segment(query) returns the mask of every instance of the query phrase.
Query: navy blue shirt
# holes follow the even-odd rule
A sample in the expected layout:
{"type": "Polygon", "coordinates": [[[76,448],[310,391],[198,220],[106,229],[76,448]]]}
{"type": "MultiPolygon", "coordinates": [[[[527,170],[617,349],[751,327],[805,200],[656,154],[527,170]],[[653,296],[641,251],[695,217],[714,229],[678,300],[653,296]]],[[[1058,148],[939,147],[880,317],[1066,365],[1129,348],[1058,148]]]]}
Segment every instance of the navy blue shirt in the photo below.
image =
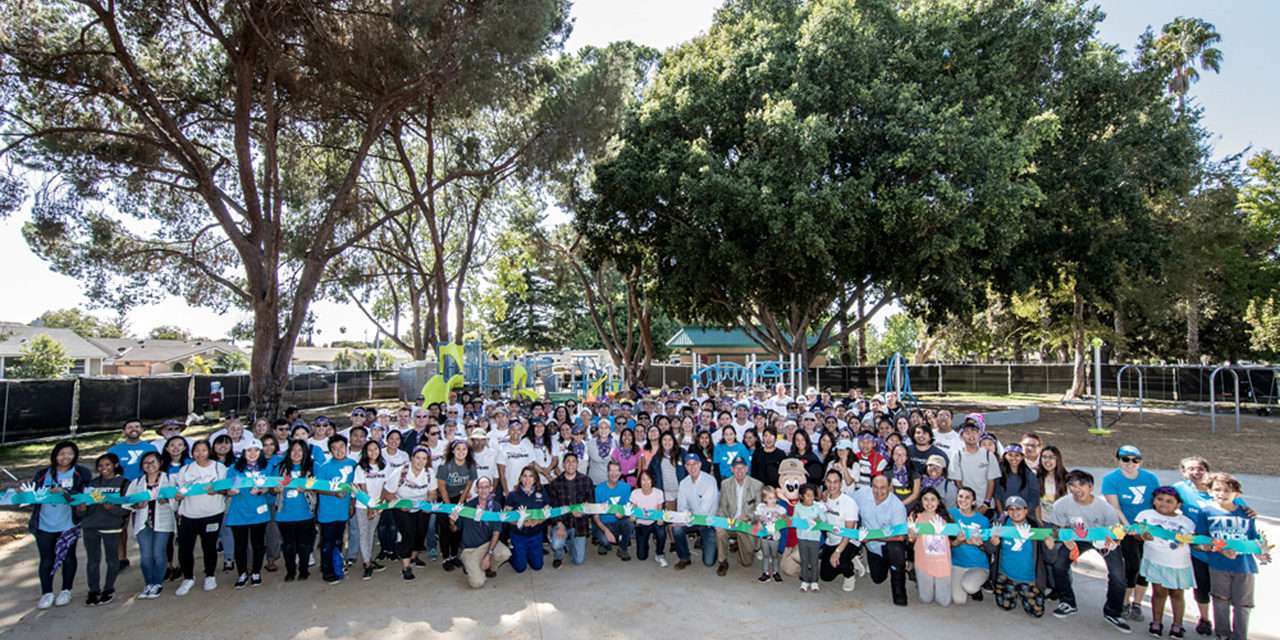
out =
{"type": "MultiPolygon", "coordinates": [[[[493,535],[501,530],[503,523],[494,521],[479,521],[469,518],[459,517],[457,521],[462,531],[462,545],[464,549],[470,549],[488,545],[493,535]]],[[[502,509],[502,502],[495,496],[491,496],[488,504],[483,507],[487,511],[498,511],[502,509]]],[[[466,502],[464,506],[475,507],[479,505],[478,498],[472,498],[466,502]]]]}
{"type": "MultiPolygon", "coordinates": [[[[505,497],[505,505],[508,510],[516,510],[522,507],[528,510],[543,509],[549,507],[548,496],[545,489],[537,488],[531,493],[526,493],[522,487],[517,487],[505,497]]],[[[545,521],[535,526],[526,526],[518,529],[514,524],[510,525],[509,533],[513,535],[541,535],[545,529],[545,521]]]]}

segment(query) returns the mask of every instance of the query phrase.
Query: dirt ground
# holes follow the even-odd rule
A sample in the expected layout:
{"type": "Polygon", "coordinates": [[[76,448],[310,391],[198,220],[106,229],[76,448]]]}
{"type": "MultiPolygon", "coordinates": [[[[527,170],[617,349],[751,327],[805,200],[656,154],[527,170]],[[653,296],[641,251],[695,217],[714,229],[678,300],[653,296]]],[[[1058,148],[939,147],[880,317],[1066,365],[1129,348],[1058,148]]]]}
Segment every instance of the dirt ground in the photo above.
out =
{"type": "MultiPolygon", "coordinates": [[[[1114,450],[1122,444],[1133,444],[1143,450],[1146,467],[1157,469],[1176,469],[1182,457],[1194,454],[1203,456],[1209,461],[1211,469],[1250,474],[1273,475],[1278,474],[1277,457],[1280,453],[1280,418],[1241,415],[1241,433],[1234,432],[1234,418],[1219,416],[1217,435],[1210,433],[1210,416],[1187,415],[1170,411],[1146,411],[1140,419],[1137,411],[1129,411],[1113,426],[1111,435],[1100,439],[1088,433],[1093,414],[1087,409],[1068,409],[1058,406],[1042,406],[1039,422],[990,428],[1003,441],[1010,441],[1026,431],[1035,431],[1049,444],[1054,444],[1062,450],[1068,466],[1110,467],[1115,465],[1114,450]]],[[[1114,410],[1104,418],[1104,425],[1114,417],[1114,410]]]]}

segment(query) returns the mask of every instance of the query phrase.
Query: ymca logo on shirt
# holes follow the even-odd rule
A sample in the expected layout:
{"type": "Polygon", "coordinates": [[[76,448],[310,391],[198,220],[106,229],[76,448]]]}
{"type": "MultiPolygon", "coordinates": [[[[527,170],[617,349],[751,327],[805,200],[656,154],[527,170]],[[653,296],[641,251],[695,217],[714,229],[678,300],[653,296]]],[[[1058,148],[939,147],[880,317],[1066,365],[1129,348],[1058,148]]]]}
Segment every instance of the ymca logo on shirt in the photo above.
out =
{"type": "Polygon", "coordinates": [[[136,449],[131,449],[127,451],[128,455],[128,461],[123,465],[130,467],[137,466],[140,462],[141,457],[147,451],[136,449]]]}
{"type": "Polygon", "coordinates": [[[1147,489],[1147,486],[1131,486],[1129,488],[1131,503],[1133,505],[1143,505],[1147,489]]]}

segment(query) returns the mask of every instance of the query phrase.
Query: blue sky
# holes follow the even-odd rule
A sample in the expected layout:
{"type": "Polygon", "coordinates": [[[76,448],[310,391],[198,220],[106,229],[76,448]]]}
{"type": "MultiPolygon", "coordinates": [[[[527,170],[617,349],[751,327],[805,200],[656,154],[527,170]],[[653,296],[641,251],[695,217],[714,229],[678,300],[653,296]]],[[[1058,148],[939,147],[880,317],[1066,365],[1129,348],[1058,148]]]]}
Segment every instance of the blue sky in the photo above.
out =
{"type": "MultiPolygon", "coordinates": [[[[1272,33],[1280,21],[1280,1],[1232,0],[1221,2],[1193,2],[1185,0],[1105,0],[1100,3],[1108,14],[1099,31],[1102,38],[1131,51],[1140,33],[1148,26],[1156,30],[1177,16],[1197,16],[1215,24],[1222,37],[1223,65],[1221,74],[1204,73],[1191,94],[1205,110],[1205,121],[1217,155],[1235,153],[1247,147],[1280,149],[1280,120],[1276,116],[1280,93],[1275,66],[1280,60],[1280,41],[1272,33]]],[[[575,28],[568,45],[572,48],[628,39],[662,49],[678,43],[705,31],[720,0],[575,0],[574,7],[575,28]]],[[[0,300],[6,301],[0,320],[28,322],[47,309],[88,305],[76,280],[50,272],[45,263],[30,251],[20,233],[26,212],[0,222],[0,254],[9,278],[0,279],[0,300]]],[[[134,334],[143,335],[156,325],[174,324],[190,328],[195,334],[221,338],[242,316],[190,308],[176,298],[131,311],[128,319],[134,334]]],[[[372,329],[354,306],[319,301],[315,306],[322,340],[337,339],[339,326],[347,328],[347,338],[372,338],[372,329]]]]}

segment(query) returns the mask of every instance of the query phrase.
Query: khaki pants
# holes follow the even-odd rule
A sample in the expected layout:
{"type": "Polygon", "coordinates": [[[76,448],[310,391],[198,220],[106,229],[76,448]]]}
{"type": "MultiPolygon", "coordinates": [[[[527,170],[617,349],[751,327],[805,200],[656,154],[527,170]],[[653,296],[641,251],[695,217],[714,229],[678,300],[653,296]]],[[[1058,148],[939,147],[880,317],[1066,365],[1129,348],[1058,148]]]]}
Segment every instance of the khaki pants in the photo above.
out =
{"type": "Polygon", "coordinates": [[[718,556],[720,562],[728,562],[730,555],[729,541],[731,536],[737,538],[737,556],[742,567],[751,567],[754,562],[755,544],[756,538],[749,534],[741,532],[733,532],[723,529],[716,529],[715,534],[718,556]]]}
{"type": "MultiPolygon", "coordinates": [[[[487,552],[488,544],[480,547],[465,549],[460,553],[460,559],[466,571],[466,575],[469,586],[476,589],[483,587],[486,581],[485,571],[481,568],[481,563],[487,552]]],[[[510,549],[500,542],[494,549],[494,554],[492,558],[490,568],[495,571],[500,564],[509,560],[511,556],[510,549]]]]}

